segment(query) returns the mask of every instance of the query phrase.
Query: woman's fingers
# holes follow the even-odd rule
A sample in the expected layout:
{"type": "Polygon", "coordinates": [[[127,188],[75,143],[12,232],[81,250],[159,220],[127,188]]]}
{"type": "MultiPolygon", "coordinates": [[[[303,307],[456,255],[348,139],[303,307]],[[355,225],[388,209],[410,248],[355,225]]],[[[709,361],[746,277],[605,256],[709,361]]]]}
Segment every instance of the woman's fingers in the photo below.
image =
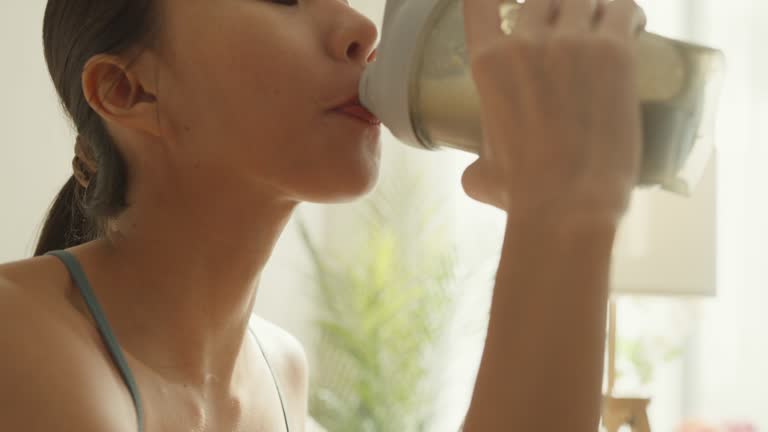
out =
{"type": "Polygon", "coordinates": [[[591,30],[597,4],[596,0],[561,0],[557,26],[559,31],[569,33],[579,33],[591,30]]]}
{"type": "Polygon", "coordinates": [[[643,10],[637,4],[634,0],[614,0],[605,5],[602,19],[599,25],[599,31],[607,35],[624,38],[635,36],[646,27],[646,16],[643,10]]]}
{"type": "MultiPolygon", "coordinates": [[[[535,36],[540,35],[552,28],[556,16],[556,31],[566,33],[583,33],[596,27],[602,32],[617,36],[634,36],[646,26],[646,16],[634,0],[526,0],[516,13],[517,17],[514,31],[527,35],[535,36]]],[[[501,21],[499,14],[500,0],[463,0],[465,30],[468,50],[470,55],[481,47],[489,45],[506,36],[500,25],[501,21]]]]}
{"type": "Polygon", "coordinates": [[[527,0],[519,9],[516,30],[528,34],[535,35],[551,27],[553,23],[553,19],[555,15],[558,0],[527,0]]]}
{"type": "Polygon", "coordinates": [[[597,0],[596,8],[593,23],[592,22],[593,28],[598,26],[596,25],[602,21],[605,11],[606,6],[611,0],[597,0]]]}
{"type": "Polygon", "coordinates": [[[470,55],[483,46],[487,46],[499,38],[505,37],[500,25],[500,15],[499,0],[463,0],[463,7],[467,49],[470,55]]]}

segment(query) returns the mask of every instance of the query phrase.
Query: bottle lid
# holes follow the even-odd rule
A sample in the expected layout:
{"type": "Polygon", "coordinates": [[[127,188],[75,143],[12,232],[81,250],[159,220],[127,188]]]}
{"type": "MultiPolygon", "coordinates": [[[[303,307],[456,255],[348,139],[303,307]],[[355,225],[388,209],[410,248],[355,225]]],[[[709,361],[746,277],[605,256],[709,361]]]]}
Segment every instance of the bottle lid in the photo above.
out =
{"type": "Polygon", "coordinates": [[[364,73],[359,88],[361,104],[378,117],[397,139],[412,146],[423,147],[416,133],[411,116],[410,97],[410,85],[414,70],[419,64],[417,57],[419,45],[422,38],[422,33],[434,7],[441,0],[387,0],[380,44],[377,50],[377,60],[368,67],[364,73]]]}

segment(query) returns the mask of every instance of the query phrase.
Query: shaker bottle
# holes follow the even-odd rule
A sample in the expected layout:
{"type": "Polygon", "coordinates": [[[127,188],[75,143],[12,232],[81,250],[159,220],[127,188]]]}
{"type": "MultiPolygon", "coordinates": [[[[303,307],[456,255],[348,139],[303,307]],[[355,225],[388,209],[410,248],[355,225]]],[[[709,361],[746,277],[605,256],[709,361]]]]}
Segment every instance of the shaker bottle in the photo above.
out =
{"type": "MultiPolygon", "coordinates": [[[[479,99],[471,74],[465,43],[462,0],[388,0],[377,58],[365,71],[360,86],[360,102],[386,125],[396,138],[406,144],[428,150],[452,148],[478,154],[483,137],[479,99]]],[[[721,86],[725,60],[721,51],[642,31],[637,37],[634,48],[637,61],[637,87],[642,117],[643,145],[643,158],[638,187],[660,186],[664,190],[689,197],[702,175],[714,149],[712,138],[716,101],[721,86]]],[[[502,0],[499,9],[501,30],[509,34],[513,28],[515,15],[521,5],[513,0],[502,0]]]]}

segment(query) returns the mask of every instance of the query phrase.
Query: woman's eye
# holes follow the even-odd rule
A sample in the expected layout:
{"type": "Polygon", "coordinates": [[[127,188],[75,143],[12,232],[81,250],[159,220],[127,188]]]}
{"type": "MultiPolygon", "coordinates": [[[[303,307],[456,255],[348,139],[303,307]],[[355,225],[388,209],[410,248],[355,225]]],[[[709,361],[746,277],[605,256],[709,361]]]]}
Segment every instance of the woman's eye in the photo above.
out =
{"type": "Polygon", "coordinates": [[[296,5],[298,4],[298,0],[270,0],[274,3],[275,3],[286,6],[291,6],[296,5]]]}

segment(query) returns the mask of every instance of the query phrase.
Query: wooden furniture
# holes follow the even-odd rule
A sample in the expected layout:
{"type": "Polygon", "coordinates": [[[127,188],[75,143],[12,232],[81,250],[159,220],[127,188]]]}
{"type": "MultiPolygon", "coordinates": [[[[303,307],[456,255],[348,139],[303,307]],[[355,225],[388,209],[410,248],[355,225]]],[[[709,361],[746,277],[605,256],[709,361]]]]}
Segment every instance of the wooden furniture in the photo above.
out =
{"type": "Polygon", "coordinates": [[[614,396],[615,376],[616,367],[615,363],[617,330],[617,309],[616,300],[612,298],[609,304],[608,317],[609,321],[608,336],[608,386],[606,395],[603,400],[602,422],[607,432],[619,432],[620,428],[625,425],[630,426],[632,432],[651,432],[647,410],[651,400],[647,398],[620,398],[614,396]]]}
{"type": "Polygon", "coordinates": [[[607,432],[618,432],[622,426],[626,425],[630,426],[632,432],[651,432],[647,410],[650,400],[646,398],[616,398],[609,396],[604,398],[603,407],[603,424],[607,432]]]}

